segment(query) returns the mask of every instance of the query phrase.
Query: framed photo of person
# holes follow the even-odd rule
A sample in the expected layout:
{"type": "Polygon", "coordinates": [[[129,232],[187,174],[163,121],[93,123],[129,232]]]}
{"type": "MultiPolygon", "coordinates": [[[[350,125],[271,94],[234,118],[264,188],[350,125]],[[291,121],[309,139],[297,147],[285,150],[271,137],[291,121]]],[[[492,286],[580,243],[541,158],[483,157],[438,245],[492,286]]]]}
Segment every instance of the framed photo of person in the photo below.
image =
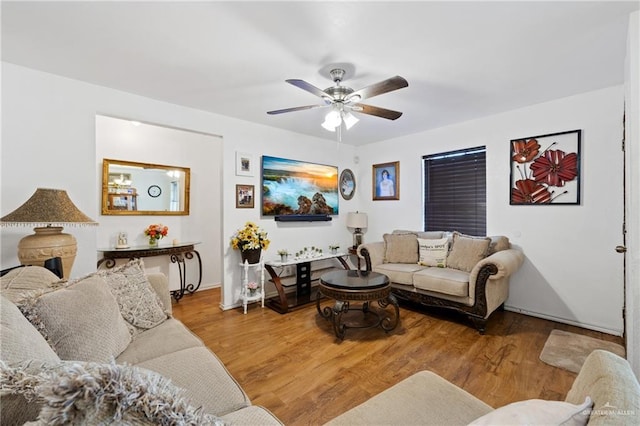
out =
{"type": "Polygon", "coordinates": [[[343,199],[348,200],[352,199],[355,193],[356,183],[355,178],[353,172],[349,169],[344,169],[341,173],[339,179],[339,190],[341,195],[343,199]]]}
{"type": "Polygon", "coordinates": [[[399,167],[399,161],[386,163],[376,164],[372,165],[372,190],[373,200],[399,200],[399,176],[400,172],[399,167]]]}
{"type": "Polygon", "coordinates": [[[236,208],[254,208],[254,185],[244,185],[236,184],[236,208]]]}

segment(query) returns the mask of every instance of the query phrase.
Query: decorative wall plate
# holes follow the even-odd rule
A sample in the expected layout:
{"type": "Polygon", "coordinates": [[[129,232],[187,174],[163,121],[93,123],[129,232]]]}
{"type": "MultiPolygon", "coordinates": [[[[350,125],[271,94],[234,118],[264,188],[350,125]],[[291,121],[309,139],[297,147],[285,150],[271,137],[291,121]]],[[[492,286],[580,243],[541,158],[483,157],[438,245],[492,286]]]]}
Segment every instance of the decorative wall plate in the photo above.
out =
{"type": "Polygon", "coordinates": [[[344,169],[341,173],[339,179],[339,188],[341,196],[346,200],[350,200],[354,196],[356,187],[356,183],[355,178],[353,172],[349,169],[344,169]]]}

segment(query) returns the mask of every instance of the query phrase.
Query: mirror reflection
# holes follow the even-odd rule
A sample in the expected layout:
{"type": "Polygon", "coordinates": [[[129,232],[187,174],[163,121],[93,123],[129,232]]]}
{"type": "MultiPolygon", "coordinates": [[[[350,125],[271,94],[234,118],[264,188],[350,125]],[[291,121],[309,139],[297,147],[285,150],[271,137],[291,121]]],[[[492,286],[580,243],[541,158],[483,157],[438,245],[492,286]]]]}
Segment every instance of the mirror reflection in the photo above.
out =
{"type": "Polygon", "coordinates": [[[121,160],[103,159],[102,210],[102,215],[189,215],[189,200],[190,168],[135,162],[121,160]]]}

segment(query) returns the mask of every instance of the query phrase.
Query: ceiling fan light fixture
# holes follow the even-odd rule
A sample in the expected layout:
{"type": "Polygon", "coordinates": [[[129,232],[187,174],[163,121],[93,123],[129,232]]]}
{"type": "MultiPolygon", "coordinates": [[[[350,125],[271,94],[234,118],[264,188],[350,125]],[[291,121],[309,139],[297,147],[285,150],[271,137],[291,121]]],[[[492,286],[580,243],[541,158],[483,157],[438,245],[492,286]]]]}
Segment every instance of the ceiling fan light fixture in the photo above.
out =
{"type": "Polygon", "coordinates": [[[325,121],[324,121],[321,126],[330,131],[335,131],[335,128],[341,124],[342,119],[340,113],[336,109],[332,109],[325,117],[325,121]]]}
{"type": "Polygon", "coordinates": [[[342,119],[345,125],[347,130],[351,129],[359,120],[357,117],[350,112],[343,112],[342,117],[342,119]]]}

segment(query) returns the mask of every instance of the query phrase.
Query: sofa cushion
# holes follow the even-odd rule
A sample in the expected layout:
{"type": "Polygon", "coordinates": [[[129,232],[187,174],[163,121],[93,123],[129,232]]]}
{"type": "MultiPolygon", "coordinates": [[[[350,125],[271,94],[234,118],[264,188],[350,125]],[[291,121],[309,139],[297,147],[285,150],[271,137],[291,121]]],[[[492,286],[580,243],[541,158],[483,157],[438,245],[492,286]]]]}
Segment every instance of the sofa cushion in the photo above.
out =
{"type": "Polygon", "coordinates": [[[383,236],[385,243],[385,250],[384,263],[418,263],[418,246],[416,234],[384,234],[383,236]]]}
{"type": "Polygon", "coordinates": [[[47,288],[64,282],[48,269],[38,266],[26,266],[13,269],[0,278],[0,291],[4,297],[15,303],[19,301],[28,292],[47,288]]]}
{"type": "Polygon", "coordinates": [[[476,264],[487,256],[488,249],[492,239],[488,237],[474,237],[455,232],[454,231],[452,247],[447,259],[447,266],[454,269],[470,272],[476,264]]]}
{"type": "Polygon", "coordinates": [[[443,268],[446,266],[446,259],[448,254],[449,242],[447,238],[437,239],[430,239],[418,238],[419,256],[418,264],[426,266],[435,266],[443,268]]]}
{"type": "Polygon", "coordinates": [[[594,403],[587,397],[585,401],[580,405],[576,405],[560,401],[551,401],[535,399],[512,403],[497,409],[471,422],[469,426],[491,426],[532,425],[555,425],[578,426],[586,425],[589,420],[589,412],[594,403]]]}
{"type": "Polygon", "coordinates": [[[60,359],[36,328],[27,320],[17,307],[3,296],[0,296],[0,315],[1,319],[0,324],[0,346],[1,360],[9,365],[32,359],[53,362],[58,362],[60,359]]]}
{"type": "Polygon", "coordinates": [[[470,274],[467,272],[449,268],[429,268],[416,272],[413,276],[413,284],[415,288],[445,294],[464,297],[469,296],[469,278],[470,274]]]}
{"type": "Polygon", "coordinates": [[[417,264],[386,263],[374,266],[373,271],[389,276],[390,282],[408,285],[413,285],[413,275],[415,272],[427,268],[417,264]]]}
{"type": "Polygon", "coordinates": [[[173,319],[169,319],[156,327],[136,334],[129,345],[116,359],[118,363],[138,364],[145,361],[170,353],[189,348],[203,345],[202,341],[196,336],[185,326],[180,321],[173,319]]]}
{"type": "Polygon", "coordinates": [[[168,378],[177,386],[184,388],[187,396],[194,405],[203,407],[204,411],[221,416],[250,405],[249,399],[240,386],[233,378],[225,367],[216,356],[204,346],[200,346],[171,353],[138,364],[139,367],[155,371],[168,378]]]}
{"type": "Polygon", "coordinates": [[[430,371],[422,371],[412,375],[330,421],[326,425],[338,426],[403,425],[437,426],[450,425],[465,425],[483,415],[492,411],[491,407],[469,393],[430,371]]]}
{"type": "Polygon", "coordinates": [[[135,259],[119,267],[109,270],[100,271],[96,273],[105,280],[116,300],[123,318],[130,324],[138,329],[150,329],[162,323],[167,319],[167,315],[164,311],[164,306],[145,275],[142,259],[135,259]]]}
{"type": "Polygon", "coordinates": [[[19,306],[23,313],[47,340],[52,348],[61,359],[72,360],[106,362],[118,355],[127,347],[131,340],[127,325],[120,313],[116,300],[101,277],[93,275],[75,282],[65,287],[26,299],[19,306]]]}
{"type": "Polygon", "coordinates": [[[141,425],[174,424],[222,425],[227,424],[221,419],[205,413],[198,407],[191,406],[185,396],[185,391],[172,384],[170,380],[154,372],[131,366],[73,361],[67,361],[56,365],[44,366],[35,372],[30,364],[14,367],[0,366],[0,371],[3,376],[2,386],[19,394],[34,396],[43,403],[38,420],[38,424],[110,424],[141,425]]]}

